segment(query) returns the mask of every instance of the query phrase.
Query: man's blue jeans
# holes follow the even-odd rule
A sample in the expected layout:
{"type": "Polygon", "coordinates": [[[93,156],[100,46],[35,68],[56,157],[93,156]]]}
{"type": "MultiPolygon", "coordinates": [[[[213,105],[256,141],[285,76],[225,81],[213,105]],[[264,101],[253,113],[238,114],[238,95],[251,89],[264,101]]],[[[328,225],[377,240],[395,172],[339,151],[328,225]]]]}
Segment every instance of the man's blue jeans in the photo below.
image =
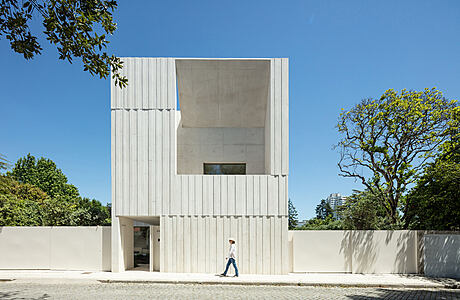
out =
{"type": "Polygon", "coordinates": [[[226,268],[223,274],[224,275],[226,276],[227,273],[229,268],[230,264],[233,264],[233,266],[235,270],[235,275],[238,276],[239,276],[238,270],[235,259],[233,258],[229,258],[227,263],[226,268]]]}

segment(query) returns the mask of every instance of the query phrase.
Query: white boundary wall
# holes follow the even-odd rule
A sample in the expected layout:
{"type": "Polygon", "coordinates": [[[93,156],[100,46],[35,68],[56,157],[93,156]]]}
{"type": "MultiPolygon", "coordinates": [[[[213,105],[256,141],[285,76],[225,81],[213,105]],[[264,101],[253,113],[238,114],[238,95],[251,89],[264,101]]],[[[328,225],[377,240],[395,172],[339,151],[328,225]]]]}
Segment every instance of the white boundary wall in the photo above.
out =
{"type": "Polygon", "coordinates": [[[0,227],[0,269],[38,269],[71,270],[110,271],[111,267],[111,226],[77,227],[62,227],[0,227]]]}
{"type": "Polygon", "coordinates": [[[447,277],[460,278],[460,234],[455,235],[449,234],[428,234],[423,237],[424,251],[424,272],[427,276],[438,277],[447,277]]]}
{"type": "Polygon", "coordinates": [[[404,230],[390,231],[375,231],[371,230],[341,231],[290,231],[288,240],[292,251],[291,272],[336,272],[359,273],[400,273],[405,274],[418,273],[417,260],[418,255],[417,244],[417,232],[404,230]]]}

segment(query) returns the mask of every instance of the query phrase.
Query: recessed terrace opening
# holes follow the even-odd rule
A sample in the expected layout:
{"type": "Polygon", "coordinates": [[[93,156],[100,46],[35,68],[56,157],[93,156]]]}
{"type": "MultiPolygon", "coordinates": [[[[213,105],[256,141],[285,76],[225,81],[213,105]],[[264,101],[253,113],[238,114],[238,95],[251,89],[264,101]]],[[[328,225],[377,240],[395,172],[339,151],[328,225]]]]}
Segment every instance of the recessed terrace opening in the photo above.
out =
{"type": "Polygon", "coordinates": [[[228,164],[241,163],[246,165],[246,174],[266,174],[265,158],[266,147],[265,143],[267,132],[266,131],[267,107],[270,85],[270,59],[176,59],[176,69],[179,106],[177,136],[177,174],[204,174],[203,165],[209,163],[224,163],[228,164]]]}

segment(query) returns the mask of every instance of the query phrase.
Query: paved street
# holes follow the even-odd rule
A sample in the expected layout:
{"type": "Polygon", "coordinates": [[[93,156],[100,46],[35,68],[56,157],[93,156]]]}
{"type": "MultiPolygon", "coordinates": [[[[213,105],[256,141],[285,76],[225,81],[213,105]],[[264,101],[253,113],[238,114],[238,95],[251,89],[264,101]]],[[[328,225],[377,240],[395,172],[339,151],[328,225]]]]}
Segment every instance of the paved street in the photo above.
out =
{"type": "Polygon", "coordinates": [[[38,283],[13,281],[13,282],[0,282],[0,300],[22,299],[26,300],[39,299],[154,299],[264,299],[385,299],[460,299],[460,290],[434,289],[405,289],[383,288],[327,288],[315,287],[247,286],[180,284],[164,284],[114,283],[110,284],[104,283],[38,283]]]}

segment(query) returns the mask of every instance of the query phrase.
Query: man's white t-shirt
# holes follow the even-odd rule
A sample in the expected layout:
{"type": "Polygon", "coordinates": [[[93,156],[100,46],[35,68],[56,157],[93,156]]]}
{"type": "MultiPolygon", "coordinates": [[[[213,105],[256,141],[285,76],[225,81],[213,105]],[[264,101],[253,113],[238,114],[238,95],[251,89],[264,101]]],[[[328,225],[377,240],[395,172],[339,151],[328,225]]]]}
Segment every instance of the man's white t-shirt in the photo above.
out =
{"type": "Polygon", "coordinates": [[[236,248],[235,244],[231,244],[229,250],[228,258],[231,258],[236,259],[236,248]]]}

